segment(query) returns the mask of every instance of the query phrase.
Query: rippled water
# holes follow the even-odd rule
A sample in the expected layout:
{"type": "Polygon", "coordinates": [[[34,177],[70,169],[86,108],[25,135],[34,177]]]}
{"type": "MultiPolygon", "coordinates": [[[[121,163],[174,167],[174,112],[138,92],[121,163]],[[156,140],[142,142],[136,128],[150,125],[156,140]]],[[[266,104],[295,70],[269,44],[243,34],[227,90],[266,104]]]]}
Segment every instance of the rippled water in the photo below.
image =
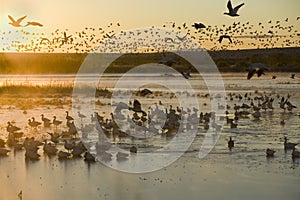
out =
{"type": "MultiPolygon", "coordinates": [[[[133,174],[121,172],[109,168],[100,163],[86,163],[81,159],[72,159],[60,162],[56,157],[49,158],[40,151],[41,159],[36,162],[25,162],[24,151],[10,152],[8,157],[0,158],[0,174],[1,180],[0,199],[17,199],[17,195],[22,189],[24,199],[50,199],[149,199],[256,199],[297,199],[300,195],[300,180],[299,159],[292,160],[290,151],[285,152],[283,148],[283,137],[286,136],[293,142],[300,144],[300,128],[299,107],[291,113],[285,112],[279,108],[279,97],[291,94],[290,101],[300,107],[300,78],[290,79],[288,74],[277,74],[278,78],[272,81],[270,74],[259,79],[255,77],[250,81],[245,79],[245,74],[222,74],[227,95],[231,93],[255,96],[259,93],[270,95],[274,98],[274,111],[262,112],[261,120],[255,120],[251,117],[239,119],[237,129],[231,129],[229,125],[225,125],[213,150],[203,159],[198,159],[198,152],[206,134],[201,123],[197,135],[189,149],[182,157],[169,166],[151,173],[133,174]],[[265,155],[266,148],[271,148],[277,151],[274,158],[267,159],[265,155]],[[227,150],[227,142],[230,135],[235,141],[235,148],[231,151],[227,150]],[[283,118],[287,123],[283,126],[279,123],[283,118]]],[[[6,137],[6,122],[14,120],[17,126],[21,127],[27,135],[34,135],[38,138],[43,138],[49,130],[41,128],[37,131],[31,131],[27,125],[27,120],[33,116],[40,121],[40,114],[43,113],[50,118],[55,115],[61,120],[65,120],[65,110],[72,110],[71,104],[63,104],[59,106],[36,105],[25,114],[17,107],[10,108],[9,105],[2,105],[0,111],[1,139],[6,137]]],[[[66,75],[56,76],[49,75],[47,76],[0,76],[0,82],[9,80],[14,83],[28,84],[32,85],[51,82],[56,83],[72,84],[75,77],[66,75]]],[[[210,112],[210,99],[204,96],[209,92],[203,80],[198,77],[194,77],[188,81],[195,89],[200,107],[200,111],[210,112]]],[[[152,98],[139,98],[143,106],[147,107],[160,100],[167,109],[170,104],[178,104],[176,98],[170,99],[171,92],[164,87],[153,84],[146,86],[163,92],[161,96],[156,96],[152,98]]],[[[141,152],[145,152],[162,147],[170,142],[172,138],[155,136],[142,140],[135,140],[134,143],[138,144],[141,152]]],[[[111,111],[109,103],[113,103],[109,98],[99,98],[105,106],[97,105],[94,109],[108,118],[111,111]]],[[[119,77],[109,76],[101,80],[100,85],[109,89],[113,88],[119,77]]],[[[231,102],[228,98],[226,102],[230,107],[229,112],[233,113],[233,104],[251,103],[247,100],[235,98],[231,102]]],[[[89,75],[78,79],[85,84],[92,85],[98,77],[89,75]]],[[[127,139],[117,140],[121,147],[133,141],[127,139]]],[[[172,81],[172,85],[181,84],[170,76],[162,78],[172,81]]],[[[155,82],[163,77],[154,76],[149,78],[155,82]]],[[[126,82],[117,91],[126,91],[126,82]]],[[[146,78],[138,76],[133,79],[138,82],[146,78]]],[[[107,165],[113,165],[117,162],[114,156],[112,161],[107,165]]],[[[89,112],[82,108],[84,114],[88,115],[94,111],[89,112]]],[[[59,96],[55,98],[70,99],[69,95],[65,97],[59,96]]],[[[83,122],[90,123],[90,119],[86,118],[83,122]]],[[[187,100],[194,97],[186,95],[187,100]]],[[[60,130],[66,129],[65,124],[60,130]]],[[[62,143],[57,146],[62,149],[62,143]]],[[[23,101],[19,98],[14,101],[23,101]]],[[[213,79],[213,75],[207,77],[213,79]]]]}

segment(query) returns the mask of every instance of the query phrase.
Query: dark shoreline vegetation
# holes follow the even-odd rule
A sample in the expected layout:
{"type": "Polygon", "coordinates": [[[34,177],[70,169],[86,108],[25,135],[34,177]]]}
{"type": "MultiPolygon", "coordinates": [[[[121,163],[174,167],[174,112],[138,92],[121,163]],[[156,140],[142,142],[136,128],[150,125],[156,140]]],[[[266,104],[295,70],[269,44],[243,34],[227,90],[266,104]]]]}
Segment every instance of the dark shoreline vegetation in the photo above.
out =
{"type": "MultiPolygon", "coordinates": [[[[15,96],[16,98],[27,98],[33,95],[37,97],[47,97],[52,98],[54,93],[55,94],[60,94],[66,96],[71,96],[73,92],[73,84],[57,84],[53,85],[49,84],[40,85],[20,84],[16,84],[12,82],[13,83],[4,84],[0,86],[0,94],[2,99],[4,96],[8,96],[12,97],[15,96]],[[21,97],[20,96],[21,93],[21,97]]],[[[84,93],[88,91],[89,90],[95,90],[95,97],[110,97],[112,94],[112,92],[106,88],[96,88],[96,90],[92,87],[87,86],[83,86],[80,88],[76,88],[76,92],[80,92],[84,93]]]]}
{"type": "MultiPolygon", "coordinates": [[[[250,63],[259,62],[267,64],[271,69],[272,72],[300,72],[300,47],[293,48],[284,48],[264,49],[242,50],[207,51],[208,52],[218,67],[220,72],[245,72],[250,63]]],[[[0,53],[0,74],[73,74],[77,72],[85,58],[89,54],[63,53],[0,53]]],[[[116,60],[109,66],[105,72],[110,73],[124,73],[134,66],[136,66],[147,63],[157,63],[162,57],[162,53],[148,53],[146,54],[125,54],[116,60]]],[[[189,67],[189,63],[182,59],[176,59],[179,60],[179,64],[173,67],[177,70],[181,70],[189,67]]],[[[168,57],[174,58],[177,56],[171,53],[166,53],[168,57]]]]}

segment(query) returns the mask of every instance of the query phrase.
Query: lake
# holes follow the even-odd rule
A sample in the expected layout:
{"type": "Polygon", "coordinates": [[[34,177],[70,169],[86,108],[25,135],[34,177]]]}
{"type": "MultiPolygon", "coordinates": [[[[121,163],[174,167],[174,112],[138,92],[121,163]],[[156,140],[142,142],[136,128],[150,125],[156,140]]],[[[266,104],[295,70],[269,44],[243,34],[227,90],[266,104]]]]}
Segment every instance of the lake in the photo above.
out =
{"type": "MultiPolygon", "coordinates": [[[[103,162],[89,163],[80,158],[76,159],[60,160],[56,156],[50,157],[44,154],[42,147],[38,150],[41,157],[39,161],[24,161],[25,150],[17,151],[11,150],[6,157],[0,157],[0,199],[18,199],[18,193],[22,191],[23,199],[37,200],[68,199],[80,200],[85,199],[126,199],[130,200],[159,199],[257,199],[297,199],[300,195],[300,159],[292,159],[290,150],[286,152],[283,147],[284,137],[288,137],[291,142],[300,144],[300,126],[299,107],[291,112],[281,110],[279,104],[281,97],[290,95],[289,100],[292,104],[300,107],[300,78],[291,79],[289,74],[280,73],[276,74],[269,73],[261,78],[254,77],[250,80],[246,80],[246,73],[236,74],[222,74],[223,91],[218,86],[215,92],[208,88],[205,81],[216,81],[216,74],[208,74],[201,76],[195,74],[188,80],[182,79],[176,74],[152,74],[145,76],[134,74],[125,78],[115,74],[109,74],[100,78],[98,83],[99,76],[89,74],[77,76],[71,75],[0,75],[0,84],[27,85],[31,87],[46,85],[76,85],[80,87],[101,87],[113,92],[113,96],[100,97],[89,96],[89,91],[77,93],[75,89],[72,95],[54,94],[42,94],[38,95],[7,92],[1,95],[0,108],[0,138],[6,139],[8,134],[6,130],[7,121],[13,121],[16,126],[20,127],[27,137],[34,137],[42,141],[49,138],[48,132],[68,130],[65,121],[67,109],[75,119],[77,128],[82,124],[93,124],[89,116],[96,111],[105,118],[111,118],[110,113],[114,111],[118,102],[127,102],[138,98],[146,112],[160,101],[163,110],[171,105],[175,108],[184,102],[184,110],[196,102],[199,107],[199,112],[211,112],[213,101],[225,103],[217,98],[217,94],[226,93],[226,103],[230,118],[234,117],[234,104],[241,105],[245,103],[250,105],[250,98],[267,96],[274,99],[273,105],[274,110],[261,111],[261,116],[259,120],[255,119],[250,115],[239,118],[237,128],[231,128],[230,124],[224,123],[222,130],[215,135],[208,135],[215,138],[216,143],[211,151],[203,158],[199,159],[199,150],[208,134],[204,128],[203,122],[197,125],[197,132],[186,152],[173,162],[154,171],[145,173],[128,173],[116,169],[140,164],[150,151],[155,158],[156,151],[173,142],[176,137],[166,137],[159,134],[153,135],[149,134],[141,139],[123,138],[107,138],[114,146],[108,152],[112,154],[112,160],[103,162]],[[28,126],[28,119],[34,116],[37,121],[41,121],[41,113],[52,120],[53,115],[63,122],[57,131],[53,125],[49,128],[39,127],[35,130],[28,126]],[[134,144],[139,147],[137,155],[129,154],[128,159],[117,161],[115,149],[125,147],[123,151],[128,153],[128,146],[134,144]],[[153,94],[142,97],[136,92],[144,88],[152,89],[153,94]],[[230,136],[235,140],[235,147],[230,151],[227,146],[227,142],[230,136]],[[266,158],[266,148],[275,150],[275,156],[271,158],[266,158]],[[82,121],[76,116],[79,109],[86,117],[82,121]],[[48,103],[55,100],[60,102],[54,104],[48,103]],[[181,85],[188,84],[188,90],[181,85]],[[276,80],[272,79],[272,75],[277,75],[276,80]],[[280,124],[282,120],[286,121],[284,125],[280,124]],[[238,98],[239,93],[242,98],[238,98]]],[[[93,129],[83,141],[93,144],[99,140],[97,131],[93,129]]],[[[179,151],[168,151],[166,155],[166,159],[179,151]]],[[[174,144],[180,147],[185,140],[176,140],[174,144]]],[[[57,149],[64,149],[62,139],[57,145],[57,149]]],[[[153,166],[160,165],[159,160],[153,159],[153,166]]],[[[264,100],[253,100],[254,104],[262,103],[264,100]]],[[[121,112],[124,115],[133,113],[128,111],[121,112]]],[[[216,115],[221,118],[224,113],[216,115]]]]}

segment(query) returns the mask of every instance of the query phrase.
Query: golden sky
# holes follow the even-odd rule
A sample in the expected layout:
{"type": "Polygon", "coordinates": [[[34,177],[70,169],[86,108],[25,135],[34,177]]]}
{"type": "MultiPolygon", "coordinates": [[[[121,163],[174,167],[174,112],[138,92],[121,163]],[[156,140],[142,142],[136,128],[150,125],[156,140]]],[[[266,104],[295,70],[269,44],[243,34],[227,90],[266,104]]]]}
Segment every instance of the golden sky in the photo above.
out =
{"type": "Polygon", "coordinates": [[[4,32],[16,30],[9,23],[8,15],[18,18],[25,15],[28,17],[23,21],[36,21],[42,23],[44,27],[25,27],[24,31],[32,31],[50,33],[57,29],[67,29],[71,32],[80,31],[87,27],[105,27],[111,23],[120,23],[123,30],[135,28],[154,26],[161,26],[167,22],[175,22],[182,25],[185,21],[189,26],[195,22],[201,22],[207,25],[216,25],[220,26],[224,24],[228,25],[237,22],[245,23],[249,21],[256,26],[259,22],[266,23],[270,20],[283,22],[287,18],[289,18],[289,24],[294,26],[293,30],[300,31],[300,20],[296,20],[300,15],[299,10],[300,4],[300,0],[232,0],[233,6],[243,3],[246,3],[239,11],[240,16],[235,18],[230,17],[222,14],[228,10],[226,9],[227,0],[151,0],[53,0],[45,0],[41,1],[33,0],[0,0],[0,31],[4,32]]]}

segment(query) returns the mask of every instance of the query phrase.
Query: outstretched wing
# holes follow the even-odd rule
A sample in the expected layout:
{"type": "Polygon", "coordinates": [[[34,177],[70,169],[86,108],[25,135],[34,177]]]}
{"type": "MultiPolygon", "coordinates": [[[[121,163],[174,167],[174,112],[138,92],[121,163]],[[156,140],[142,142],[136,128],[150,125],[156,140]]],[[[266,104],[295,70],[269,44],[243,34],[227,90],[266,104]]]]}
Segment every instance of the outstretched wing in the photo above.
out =
{"type": "Polygon", "coordinates": [[[249,69],[248,76],[247,75],[247,80],[250,80],[253,75],[254,75],[256,71],[253,69],[249,69]]]}
{"type": "Polygon", "coordinates": [[[43,25],[41,23],[37,22],[30,22],[30,25],[37,26],[38,26],[42,27],[43,25]]]}
{"type": "Polygon", "coordinates": [[[15,21],[9,14],[8,16],[9,18],[12,22],[13,24],[15,21]]]}
{"type": "Polygon", "coordinates": [[[259,77],[264,74],[264,73],[263,69],[259,69],[258,71],[257,69],[257,76],[259,77]]]}
{"type": "Polygon", "coordinates": [[[220,36],[218,41],[220,42],[218,43],[221,43],[223,39],[224,36],[220,36]]]}
{"type": "Polygon", "coordinates": [[[239,5],[234,8],[234,11],[236,14],[239,9],[241,7],[245,4],[243,3],[239,5]]]}
{"type": "Polygon", "coordinates": [[[21,24],[20,23],[27,17],[25,16],[22,17],[17,20],[17,23],[21,24]]]}
{"type": "Polygon", "coordinates": [[[230,13],[233,9],[232,6],[232,5],[230,0],[229,0],[227,4],[227,7],[230,13]]]}
{"type": "Polygon", "coordinates": [[[141,103],[137,100],[135,98],[133,105],[134,109],[137,110],[141,110],[141,103]]]}
{"type": "Polygon", "coordinates": [[[189,75],[185,72],[181,72],[182,76],[186,79],[189,79],[189,75]]]}

